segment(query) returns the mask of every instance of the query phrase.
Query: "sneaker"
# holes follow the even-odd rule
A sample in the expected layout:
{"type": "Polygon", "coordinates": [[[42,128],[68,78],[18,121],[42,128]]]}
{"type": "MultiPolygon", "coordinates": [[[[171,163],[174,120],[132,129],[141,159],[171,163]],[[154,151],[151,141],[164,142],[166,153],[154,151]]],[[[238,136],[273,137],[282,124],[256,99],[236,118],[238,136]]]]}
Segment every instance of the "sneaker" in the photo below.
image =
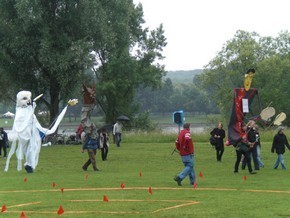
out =
{"type": "Polygon", "coordinates": [[[174,180],[177,182],[178,186],[181,186],[181,181],[182,181],[180,177],[176,176],[175,178],[174,176],[174,180]]]}
{"type": "Polygon", "coordinates": [[[85,171],[87,171],[87,168],[84,166],[82,166],[82,169],[85,171]]]}
{"type": "Polygon", "coordinates": [[[248,173],[252,174],[257,174],[257,172],[251,171],[251,172],[248,173]]]}
{"type": "Polygon", "coordinates": [[[25,169],[27,172],[28,173],[33,173],[33,170],[31,166],[27,165],[26,164],[25,169]]]}

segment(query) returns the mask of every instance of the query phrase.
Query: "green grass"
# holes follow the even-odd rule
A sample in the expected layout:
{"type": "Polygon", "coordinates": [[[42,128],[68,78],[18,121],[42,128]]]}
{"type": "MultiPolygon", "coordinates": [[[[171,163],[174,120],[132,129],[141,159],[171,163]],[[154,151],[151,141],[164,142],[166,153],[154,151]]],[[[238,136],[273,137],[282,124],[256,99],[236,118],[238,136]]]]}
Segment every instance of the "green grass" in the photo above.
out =
{"type": "MultiPolygon", "coordinates": [[[[270,153],[270,142],[262,142],[262,158],[265,164],[265,168],[261,169],[257,175],[249,175],[247,171],[241,171],[237,174],[232,173],[235,160],[235,153],[232,147],[226,147],[222,163],[216,163],[215,158],[215,152],[209,144],[198,139],[206,136],[194,135],[195,151],[195,168],[198,186],[194,189],[187,178],[182,182],[182,187],[178,187],[173,178],[183,167],[178,153],[171,154],[174,148],[175,135],[141,134],[134,135],[125,133],[121,147],[117,148],[111,142],[108,160],[104,162],[100,160],[100,153],[97,154],[97,164],[100,171],[95,173],[90,166],[87,172],[82,171],[81,167],[88,157],[80,152],[81,147],[74,145],[43,147],[40,154],[40,162],[34,174],[28,174],[24,171],[17,172],[15,156],[11,159],[10,167],[8,172],[0,171],[0,196],[1,206],[7,206],[7,212],[0,213],[0,217],[20,217],[21,212],[25,213],[26,217],[58,217],[57,211],[61,204],[64,209],[63,217],[216,217],[290,217],[289,202],[290,189],[289,184],[289,171],[273,170],[272,167],[276,158],[275,154],[270,153]],[[108,198],[109,202],[102,201],[105,194],[108,198]],[[126,186],[123,190],[120,186],[121,182],[126,186]],[[152,194],[149,193],[149,187],[152,187],[152,194]],[[201,171],[204,177],[198,177],[201,171]],[[64,193],[60,192],[63,187],[64,193]],[[55,183],[56,187],[51,186],[55,183]]],[[[290,156],[288,151],[285,155],[286,164],[290,170],[290,156]]],[[[0,158],[0,167],[4,169],[5,159],[0,158]]]]}

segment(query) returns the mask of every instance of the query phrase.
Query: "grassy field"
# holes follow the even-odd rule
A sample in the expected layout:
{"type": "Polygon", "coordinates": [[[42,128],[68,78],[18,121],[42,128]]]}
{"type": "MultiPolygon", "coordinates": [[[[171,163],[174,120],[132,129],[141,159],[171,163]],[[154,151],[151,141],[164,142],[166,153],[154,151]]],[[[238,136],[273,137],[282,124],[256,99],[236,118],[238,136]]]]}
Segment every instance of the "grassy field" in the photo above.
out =
{"type": "MultiPolygon", "coordinates": [[[[125,133],[121,147],[117,147],[111,143],[107,162],[101,160],[99,151],[97,155],[97,164],[100,171],[94,172],[91,167],[87,171],[83,171],[81,167],[88,157],[86,153],[80,153],[81,147],[74,145],[58,145],[42,148],[38,167],[33,174],[28,174],[24,171],[17,172],[15,155],[12,159],[8,173],[0,170],[0,199],[2,208],[7,210],[0,214],[1,217],[19,217],[22,213],[27,217],[60,217],[57,213],[61,205],[64,211],[61,217],[216,217],[289,217],[290,177],[288,169],[284,172],[280,168],[276,170],[271,169],[277,156],[270,152],[270,141],[262,142],[262,156],[265,166],[255,175],[251,175],[246,171],[241,170],[237,174],[232,173],[235,160],[235,153],[233,147],[226,147],[222,163],[215,162],[215,151],[206,141],[207,135],[193,135],[195,146],[195,170],[197,177],[197,188],[191,187],[187,178],[182,182],[182,186],[178,187],[173,178],[183,167],[178,154],[172,152],[174,148],[175,135],[141,134],[134,135],[125,133]]],[[[290,154],[286,151],[285,156],[286,166],[290,167],[290,154]]],[[[5,159],[0,157],[0,167],[4,169],[5,159]]]]}

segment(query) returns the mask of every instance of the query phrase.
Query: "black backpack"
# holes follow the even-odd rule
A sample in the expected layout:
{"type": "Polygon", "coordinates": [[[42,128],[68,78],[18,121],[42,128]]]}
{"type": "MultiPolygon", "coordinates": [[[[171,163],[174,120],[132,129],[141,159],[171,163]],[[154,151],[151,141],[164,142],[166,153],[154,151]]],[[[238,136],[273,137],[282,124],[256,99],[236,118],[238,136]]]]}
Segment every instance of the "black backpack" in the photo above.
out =
{"type": "Polygon", "coordinates": [[[209,141],[212,146],[216,146],[218,143],[217,139],[215,137],[211,136],[209,140],[209,141]]]}

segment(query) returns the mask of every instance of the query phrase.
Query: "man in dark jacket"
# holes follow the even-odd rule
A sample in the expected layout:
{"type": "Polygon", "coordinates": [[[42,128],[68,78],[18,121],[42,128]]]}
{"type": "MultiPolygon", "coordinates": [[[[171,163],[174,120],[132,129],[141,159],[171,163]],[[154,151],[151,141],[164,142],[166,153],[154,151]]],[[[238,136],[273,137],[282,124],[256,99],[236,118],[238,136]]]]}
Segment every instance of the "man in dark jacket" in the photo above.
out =
{"type": "Polygon", "coordinates": [[[216,143],[215,147],[216,151],[216,157],[218,162],[221,162],[222,156],[224,152],[224,141],[223,141],[225,137],[225,132],[223,128],[223,126],[221,122],[219,122],[217,128],[215,128],[210,132],[211,136],[215,138],[216,139],[216,143]]]}
{"type": "MultiPolygon", "coordinates": [[[[249,148],[249,154],[251,159],[252,156],[254,165],[254,170],[259,170],[260,168],[259,164],[257,151],[258,141],[257,134],[258,134],[256,129],[255,128],[256,123],[255,122],[254,120],[250,120],[247,125],[248,142],[253,143],[255,144],[249,148]]],[[[242,164],[242,169],[245,169],[246,163],[246,159],[243,159],[242,164]]]]}
{"type": "Polygon", "coordinates": [[[195,182],[194,161],[194,147],[190,133],[190,124],[186,122],[183,126],[183,130],[180,132],[176,141],[176,149],[178,150],[184,165],[185,166],[183,170],[179,175],[174,178],[174,179],[180,187],[181,186],[181,182],[188,174],[190,182],[192,186],[195,182]]]}
{"type": "Polygon", "coordinates": [[[248,170],[250,174],[255,174],[257,173],[252,170],[250,155],[249,152],[249,148],[253,146],[255,142],[249,142],[248,139],[248,129],[246,124],[244,123],[241,124],[242,134],[240,139],[238,142],[236,148],[235,146],[236,152],[236,160],[234,170],[235,168],[234,173],[238,173],[238,171],[239,165],[243,154],[245,160],[248,167],[248,170]]]}
{"type": "Polygon", "coordinates": [[[281,162],[282,170],[286,170],[285,162],[284,159],[283,155],[285,152],[285,147],[286,145],[289,151],[290,149],[290,147],[286,136],[283,131],[284,127],[281,126],[278,128],[278,132],[274,137],[272,145],[271,151],[273,154],[276,150],[276,153],[278,156],[276,161],[273,167],[275,169],[277,169],[279,165],[281,162]]]}

